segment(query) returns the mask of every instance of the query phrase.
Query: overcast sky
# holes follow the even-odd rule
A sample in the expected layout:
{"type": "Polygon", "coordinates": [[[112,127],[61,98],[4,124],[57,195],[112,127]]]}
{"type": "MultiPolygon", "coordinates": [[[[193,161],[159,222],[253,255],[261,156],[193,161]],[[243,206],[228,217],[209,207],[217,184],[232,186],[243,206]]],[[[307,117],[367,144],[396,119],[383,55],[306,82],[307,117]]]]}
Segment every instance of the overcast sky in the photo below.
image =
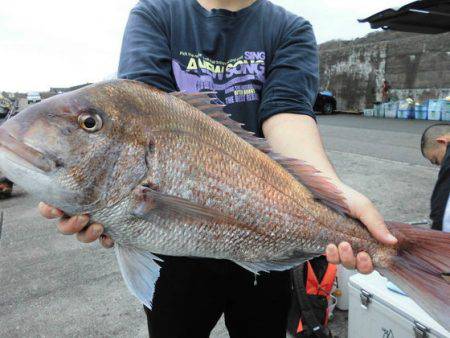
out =
{"type": "MultiPolygon", "coordinates": [[[[60,87],[102,80],[116,71],[123,31],[129,11],[138,0],[0,0],[0,90],[13,91],[48,90],[50,86],[60,87]]],[[[333,39],[349,39],[363,36],[372,31],[368,24],[359,24],[356,19],[366,17],[386,8],[404,5],[412,0],[380,0],[372,1],[350,0],[272,0],[280,5],[312,22],[319,42],[324,42],[333,39]]]]}

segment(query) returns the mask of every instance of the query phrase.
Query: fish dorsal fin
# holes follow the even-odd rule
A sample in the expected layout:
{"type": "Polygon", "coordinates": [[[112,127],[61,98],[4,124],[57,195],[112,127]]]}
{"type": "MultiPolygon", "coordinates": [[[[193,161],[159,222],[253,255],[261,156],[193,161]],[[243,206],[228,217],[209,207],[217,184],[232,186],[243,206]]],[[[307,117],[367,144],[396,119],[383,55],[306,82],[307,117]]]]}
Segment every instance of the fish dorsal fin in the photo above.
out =
{"type": "Polygon", "coordinates": [[[217,93],[213,91],[207,91],[203,92],[192,93],[178,92],[173,92],[169,94],[173,96],[184,101],[194,107],[209,115],[211,113],[220,112],[226,115],[222,109],[226,106],[222,102],[217,96],[217,93]]]}
{"type": "Polygon", "coordinates": [[[349,213],[348,207],[342,194],[337,187],[321,174],[321,172],[312,166],[300,160],[286,157],[272,151],[270,146],[264,138],[257,137],[254,133],[244,130],[242,124],[232,119],[223,109],[225,107],[217,97],[216,92],[211,91],[209,92],[190,93],[178,92],[173,92],[172,95],[184,101],[200,110],[213,119],[225,126],[244,140],[267,155],[279,164],[286,170],[296,179],[310,190],[314,197],[335,210],[341,213],[349,213]]]}
{"type": "Polygon", "coordinates": [[[296,179],[307,187],[316,199],[320,200],[324,204],[341,213],[349,214],[350,212],[347,204],[341,192],[327,177],[323,176],[321,172],[312,166],[303,161],[296,159],[284,157],[276,153],[269,153],[268,155],[278,163],[296,179]]]}
{"type": "Polygon", "coordinates": [[[188,93],[180,92],[172,92],[171,95],[186,102],[204,113],[211,118],[225,126],[247,142],[249,143],[261,151],[266,153],[270,152],[270,147],[266,141],[262,138],[257,137],[254,133],[243,129],[243,124],[231,119],[230,115],[225,112],[224,109],[225,105],[219,99],[216,92],[211,91],[209,92],[188,93]]]}

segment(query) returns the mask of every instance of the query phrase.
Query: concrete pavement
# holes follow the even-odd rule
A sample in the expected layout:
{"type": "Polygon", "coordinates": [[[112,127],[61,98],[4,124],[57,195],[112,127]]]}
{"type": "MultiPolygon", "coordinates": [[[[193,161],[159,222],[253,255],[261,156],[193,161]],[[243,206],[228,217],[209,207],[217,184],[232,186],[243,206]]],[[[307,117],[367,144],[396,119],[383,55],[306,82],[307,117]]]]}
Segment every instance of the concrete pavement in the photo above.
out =
{"type": "MultiPolygon", "coordinates": [[[[138,301],[128,293],[122,280],[112,251],[100,248],[98,244],[84,245],[69,237],[58,234],[53,223],[39,217],[36,208],[37,202],[17,188],[12,199],[0,201],[0,210],[4,211],[3,233],[0,242],[0,337],[112,337],[147,337],[145,316],[138,301]]],[[[355,116],[320,116],[319,123],[329,155],[339,174],[345,182],[369,196],[389,220],[410,221],[428,218],[429,199],[438,171],[422,159],[418,147],[422,130],[431,123],[422,121],[401,121],[366,119],[355,116]]],[[[212,337],[228,337],[222,323],[219,323],[212,337]]],[[[341,337],[345,337],[345,322],[334,324],[341,337]]]]}

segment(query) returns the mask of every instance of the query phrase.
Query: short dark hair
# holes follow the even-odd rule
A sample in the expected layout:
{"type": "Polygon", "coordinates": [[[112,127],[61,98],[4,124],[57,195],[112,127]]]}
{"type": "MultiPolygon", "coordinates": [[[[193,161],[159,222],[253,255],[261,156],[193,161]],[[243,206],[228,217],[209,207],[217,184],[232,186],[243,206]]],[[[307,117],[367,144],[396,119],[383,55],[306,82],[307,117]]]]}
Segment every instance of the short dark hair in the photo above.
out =
{"type": "Polygon", "coordinates": [[[450,123],[438,123],[429,127],[423,132],[421,140],[421,147],[422,155],[425,156],[425,152],[436,145],[436,139],[441,136],[448,134],[450,134],[450,123]]]}

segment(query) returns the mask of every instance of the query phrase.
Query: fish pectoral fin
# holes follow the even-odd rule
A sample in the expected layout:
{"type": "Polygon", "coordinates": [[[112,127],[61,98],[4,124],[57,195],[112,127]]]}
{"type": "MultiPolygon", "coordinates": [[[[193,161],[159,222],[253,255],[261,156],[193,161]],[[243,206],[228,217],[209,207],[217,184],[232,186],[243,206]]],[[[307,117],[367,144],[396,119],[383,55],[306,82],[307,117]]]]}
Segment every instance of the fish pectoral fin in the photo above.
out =
{"type": "Polygon", "coordinates": [[[292,269],[313,258],[317,257],[321,255],[320,253],[305,253],[295,252],[295,255],[289,258],[277,260],[268,261],[260,262],[250,262],[234,261],[236,264],[253,273],[258,274],[261,272],[280,271],[284,271],[292,269]]]}
{"type": "Polygon", "coordinates": [[[117,243],[115,245],[115,251],[121,273],[124,280],[130,292],[142,302],[147,308],[152,309],[152,301],[156,282],[159,277],[160,266],[155,261],[162,261],[162,260],[149,252],[126,246],[122,246],[117,243]]]}
{"type": "Polygon", "coordinates": [[[188,200],[182,198],[161,193],[148,187],[140,186],[135,191],[135,200],[136,204],[132,212],[134,216],[144,219],[148,219],[151,218],[152,214],[156,213],[162,216],[169,216],[174,214],[207,220],[221,221],[228,220],[227,216],[214,209],[196,204],[188,200]]]}

